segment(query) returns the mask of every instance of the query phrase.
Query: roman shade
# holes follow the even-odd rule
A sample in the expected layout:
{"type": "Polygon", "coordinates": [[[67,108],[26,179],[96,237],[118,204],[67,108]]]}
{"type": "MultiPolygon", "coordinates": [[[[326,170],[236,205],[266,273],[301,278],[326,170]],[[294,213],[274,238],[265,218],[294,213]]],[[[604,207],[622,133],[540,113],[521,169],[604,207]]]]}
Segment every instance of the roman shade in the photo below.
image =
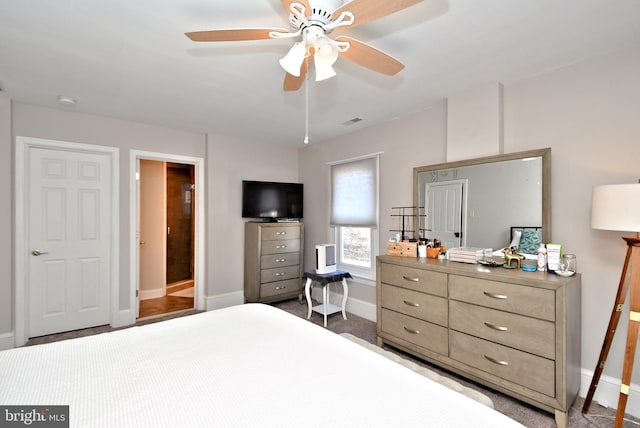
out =
{"type": "Polygon", "coordinates": [[[377,228],[378,219],[378,171],[379,155],[378,154],[356,159],[330,165],[331,184],[331,213],[330,222],[331,226],[351,226],[377,228]]]}

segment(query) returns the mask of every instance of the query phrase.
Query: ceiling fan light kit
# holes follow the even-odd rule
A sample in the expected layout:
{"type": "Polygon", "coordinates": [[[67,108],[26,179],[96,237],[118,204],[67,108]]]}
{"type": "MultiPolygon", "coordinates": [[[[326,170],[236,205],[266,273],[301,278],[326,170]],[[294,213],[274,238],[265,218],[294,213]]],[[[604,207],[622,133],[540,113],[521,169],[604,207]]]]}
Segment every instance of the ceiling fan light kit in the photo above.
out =
{"type": "Polygon", "coordinates": [[[283,69],[288,73],[299,78],[302,64],[307,54],[307,50],[305,46],[300,42],[296,42],[289,51],[286,56],[282,58],[279,62],[283,69]]]}

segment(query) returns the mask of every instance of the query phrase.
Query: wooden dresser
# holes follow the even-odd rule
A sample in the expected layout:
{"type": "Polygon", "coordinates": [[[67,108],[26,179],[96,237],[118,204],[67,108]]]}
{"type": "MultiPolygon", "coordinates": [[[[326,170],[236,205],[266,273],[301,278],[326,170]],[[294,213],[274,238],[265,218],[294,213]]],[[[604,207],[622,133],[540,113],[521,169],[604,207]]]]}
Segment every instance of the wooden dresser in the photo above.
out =
{"type": "Polygon", "coordinates": [[[303,223],[282,223],[246,222],[245,227],[244,282],[244,297],[246,302],[273,302],[297,297],[301,294],[302,286],[302,261],[304,230],[303,223]]]}
{"type": "Polygon", "coordinates": [[[566,427],[567,414],[578,393],[580,384],[581,322],[581,279],[579,274],[566,279],[546,272],[524,272],[520,270],[435,260],[388,256],[378,256],[377,261],[377,323],[378,345],[387,344],[513,397],[555,414],[557,426],[566,427]]]}

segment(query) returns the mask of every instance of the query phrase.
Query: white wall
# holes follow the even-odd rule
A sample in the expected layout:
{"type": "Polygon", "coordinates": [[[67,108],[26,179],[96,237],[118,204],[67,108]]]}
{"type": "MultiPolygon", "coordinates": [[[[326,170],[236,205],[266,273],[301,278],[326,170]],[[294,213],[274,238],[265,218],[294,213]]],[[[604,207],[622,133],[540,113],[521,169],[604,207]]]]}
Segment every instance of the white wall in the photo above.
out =
{"type": "MultiPolygon", "coordinates": [[[[594,370],[611,312],[627,247],[620,237],[629,234],[593,230],[590,225],[591,191],[594,185],[636,182],[640,176],[640,77],[640,52],[636,49],[607,55],[527,80],[505,85],[505,151],[517,151],[536,146],[548,146],[552,148],[552,224],[553,240],[564,244],[565,251],[577,254],[579,270],[582,274],[582,367],[590,371],[594,370]]],[[[628,313],[625,309],[603,374],[617,378],[621,377],[628,313]]],[[[635,384],[640,381],[640,370],[636,370],[633,379],[635,384]]]]}
{"type": "Polygon", "coordinates": [[[0,198],[4,203],[0,204],[0,338],[0,350],[13,346],[13,314],[12,305],[14,293],[13,280],[13,216],[12,212],[13,200],[12,184],[13,156],[11,132],[11,100],[4,93],[0,91],[0,198]]]}
{"type": "Polygon", "coordinates": [[[207,277],[208,293],[207,309],[243,303],[244,223],[247,219],[241,219],[242,180],[250,180],[298,182],[298,159],[297,150],[289,147],[277,147],[256,142],[241,141],[232,138],[208,135],[206,167],[207,173],[207,277]]]}
{"type": "MultiPolygon", "coordinates": [[[[300,177],[305,186],[305,270],[315,266],[314,247],[317,243],[330,242],[329,217],[329,169],[327,162],[342,160],[373,153],[384,152],[380,158],[380,253],[386,255],[386,243],[390,235],[389,229],[397,227],[391,216],[391,206],[411,206],[413,202],[413,167],[428,164],[442,162],[445,155],[446,135],[446,105],[443,104],[423,112],[388,122],[382,126],[362,130],[337,139],[319,144],[312,144],[300,150],[300,177]]],[[[349,298],[363,301],[375,305],[375,288],[352,281],[349,290],[349,298]]]]}
{"type": "Polygon", "coordinates": [[[204,136],[198,134],[138,123],[91,115],[14,103],[13,108],[13,136],[24,136],[79,143],[118,147],[120,151],[120,214],[121,218],[120,229],[120,295],[119,310],[129,309],[130,272],[129,267],[129,243],[130,181],[129,150],[133,149],[200,157],[204,157],[205,151],[204,136]]]}
{"type": "MultiPolygon", "coordinates": [[[[603,56],[524,80],[504,83],[504,153],[552,147],[552,240],[563,243],[565,251],[577,254],[579,270],[582,274],[582,340],[583,396],[598,357],[613,304],[626,249],[621,233],[592,230],[590,225],[591,191],[593,185],[636,182],[640,176],[640,62],[640,54],[636,48],[603,56]]],[[[388,237],[390,207],[397,205],[412,205],[412,167],[445,161],[446,135],[446,108],[442,106],[373,128],[363,130],[329,142],[308,147],[300,150],[300,169],[306,192],[315,194],[311,200],[305,199],[307,267],[313,264],[309,251],[312,245],[327,239],[328,221],[328,169],[325,162],[353,157],[383,150],[381,169],[381,237],[381,253],[385,253],[385,242],[388,237]]],[[[625,310],[596,398],[616,407],[618,393],[607,396],[603,391],[621,377],[628,308],[625,310]]],[[[354,288],[354,297],[375,303],[374,291],[354,288]]],[[[631,397],[626,411],[640,414],[640,407],[631,397]]],[[[640,379],[640,370],[636,370],[632,380],[637,384],[640,379]]],[[[640,388],[633,386],[632,394],[640,388]]]]}

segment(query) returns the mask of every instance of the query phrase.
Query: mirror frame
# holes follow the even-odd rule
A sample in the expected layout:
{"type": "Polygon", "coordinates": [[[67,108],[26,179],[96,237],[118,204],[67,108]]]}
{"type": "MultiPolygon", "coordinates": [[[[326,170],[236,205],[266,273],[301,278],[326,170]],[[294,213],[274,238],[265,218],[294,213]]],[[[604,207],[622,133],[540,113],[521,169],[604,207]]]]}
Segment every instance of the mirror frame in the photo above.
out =
{"type": "Polygon", "coordinates": [[[542,225],[542,242],[552,242],[551,236],[551,148],[544,148],[532,150],[492,156],[449,162],[424,166],[414,167],[413,172],[413,206],[415,210],[415,215],[418,216],[419,198],[419,184],[418,180],[419,174],[436,170],[449,169],[475,165],[495,163],[505,161],[522,159],[532,157],[542,157],[542,225]]]}

